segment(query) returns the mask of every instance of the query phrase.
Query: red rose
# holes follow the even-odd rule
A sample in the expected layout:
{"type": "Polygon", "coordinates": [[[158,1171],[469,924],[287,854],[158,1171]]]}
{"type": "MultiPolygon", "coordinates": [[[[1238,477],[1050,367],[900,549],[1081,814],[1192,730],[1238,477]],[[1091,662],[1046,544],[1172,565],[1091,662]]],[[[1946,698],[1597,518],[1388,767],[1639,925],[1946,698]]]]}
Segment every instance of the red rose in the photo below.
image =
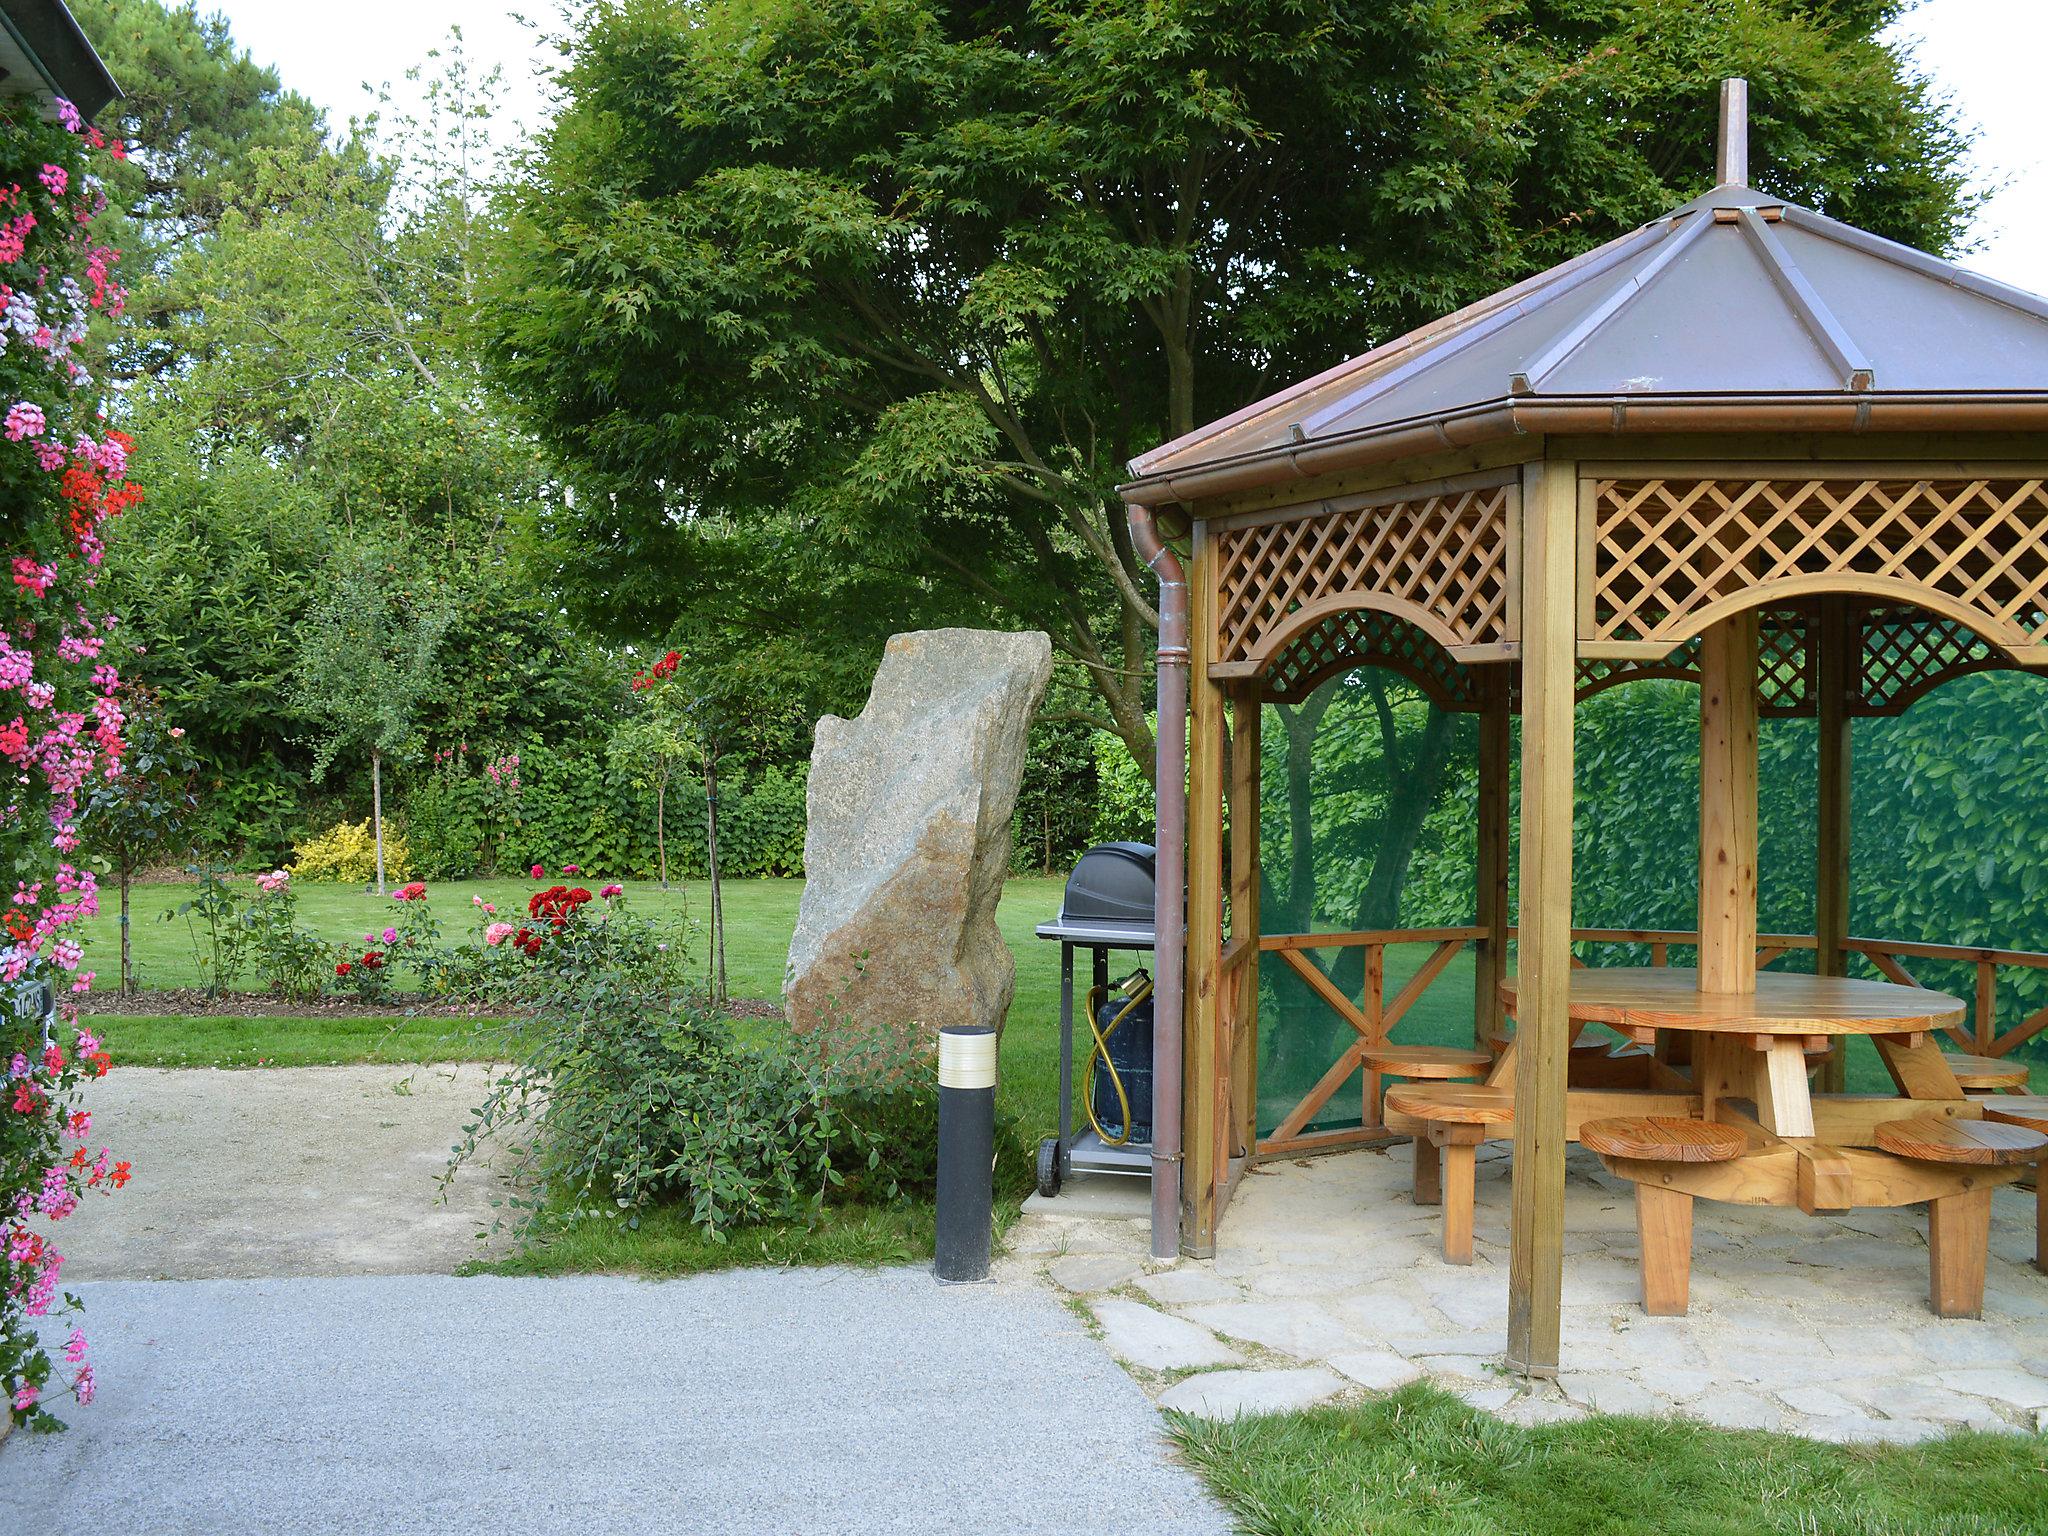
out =
{"type": "Polygon", "coordinates": [[[339,977],[344,977],[351,973],[352,967],[349,962],[343,961],[337,963],[335,967],[335,974],[339,977]]]}

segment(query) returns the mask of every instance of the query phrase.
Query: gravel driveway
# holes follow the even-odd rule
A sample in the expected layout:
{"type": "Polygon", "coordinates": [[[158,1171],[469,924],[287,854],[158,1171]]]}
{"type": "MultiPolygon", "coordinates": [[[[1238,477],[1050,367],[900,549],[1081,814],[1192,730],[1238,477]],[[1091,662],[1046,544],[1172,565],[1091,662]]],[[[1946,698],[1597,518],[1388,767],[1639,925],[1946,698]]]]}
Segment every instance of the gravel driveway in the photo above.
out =
{"type": "Polygon", "coordinates": [[[488,1532],[495,1536],[873,1532],[1221,1536],[1231,1525],[1166,1449],[1147,1397],[1045,1289],[1025,1283],[940,1288],[924,1271],[749,1271],[672,1280],[389,1277],[95,1284],[83,1288],[103,1386],[62,1436],[13,1435],[0,1449],[0,1531],[92,1531],[97,1536],[488,1532]]]}
{"type": "Polygon", "coordinates": [[[14,1435],[0,1445],[0,1531],[91,1531],[96,1536],[382,1536],[475,1531],[497,1536],[660,1533],[986,1532],[1118,1536],[1140,1529],[1208,1536],[1231,1528],[1192,1474],[1171,1459],[1155,1408],[1064,1305],[1030,1279],[943,1289],[925,1271],[743,1270],[678,1280],[454,1278],[501,1186],[488,1168],[467,1169],[444,1205],[435,1181],[485,1083],[474,1065],[216,1071],[124,1069],[91,1087],[95,1137],[135,1164],[135,1182],[64,1223],[65,1282],[84,1297],[100,1393],[61,1436],[14,1435]]]}
{"type": "Polygon", "coordinates": [[[501,1183],[485,1166],[466,1166],[443,1203],[437,1182],[466,1121],[485,1093],[486,1069],[476,1063],[223,1070],[122,1068],[89,1085],[85,1102],[94,1115],[93,1138],[133,1164],[135,1180],[116,1198],[90,1201],[55,1234],[67,1258],[65,1281],[446,1273],[480,1252],[477,1233],[491,1222],[501,1183]]]}

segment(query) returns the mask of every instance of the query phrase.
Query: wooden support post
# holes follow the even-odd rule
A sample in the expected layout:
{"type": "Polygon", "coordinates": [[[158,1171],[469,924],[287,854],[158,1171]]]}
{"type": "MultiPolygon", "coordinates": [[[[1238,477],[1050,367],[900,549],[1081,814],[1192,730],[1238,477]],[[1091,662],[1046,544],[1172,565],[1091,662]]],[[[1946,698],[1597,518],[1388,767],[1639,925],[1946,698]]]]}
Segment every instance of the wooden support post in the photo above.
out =
{"type": "Polygon", "coordinates": [[[1506,974],[1507,931],[1509,924],[1509,817],[1511,725],[1509,668],[1490,664],[1477,669],[1484,700],[1479,732],[1476,885],[1476,926],[1484,930],[1475,947],[1475,1048],[1487,1049],[1504,1028],[1499,986],[1506,974]]]}
{"type": "Polygon", "coordinates": [[[1693,1207],[1693,1195],[1645,1181],[1636,1183],[1636,1210],[1641,1258],[1641,1281],[1644,1311],[1653,1316],[1683,1316],[1688,1310],[1693,1207]]]}
{"type": "Polygon", "coordinates": [[[1259,685],[1251,681],[1234,690],[1232,702],[1233,731],[1230,804],[1231,877],[1230,896],[1230,933],[1248,949],[1233,980],[1240,989],[1233,1057],[1230,1070],[1235,1118],[1231,1128],[1233,1156],[1248,1155],[1256,1145],[1258,1008],[1259,988],[1261,769],[1261,701],[1259,685]]]}
{"type": "Polygon", "coordinates": [[[1190,581],[1190,772],[1187,814],[1186,1034],[1184,1038],[1182,1247],[1193,1256],[1210,1257],[1214,1250],[1219,1189],[1228,1171],[1217,1166],[1217,1108],[1219,1075],[1229,1069],[1218,1053],[1220,957],[1222,945],[1225,696],[1207,674],[1215,649],[1214,550],[1201,524],[1197,524],[1190,581]]]}
{"type": "Polygon", "coordinates": [[[1938,1316],[1953,1318],[1978,1318],[1982,1313],[1987,1261],[1992,1189],[1980,1187],[1929,1201],[1930,1306],[1938,1316]]]}
{"type": "Polygon", "coordinates": [[[1699,891],[1699,985],[1703,992],[1740,994],[1754,991],[1757,923],[1757,697],[1758,616],[1753,609],[1713,624],[1701,637],[1701,791],[1699,891]]]}
{"type": "MultiPolygon", "coordinates": [[[[1383,1044],[1386,1038],[1385,1013],[1384,946],[1379,944],[1365,945],[1361,1002],[1361,1009],[1368,1027],[1368,1039],[1375,1045],[1383,1044]]],[[[1378,1128],[1383,1125],[1382,1075],[1371,1067],[1362,1068],[1362,1127],[1378,1128]]]]}
{"type": "Polygon", "coordinates": [[[1520,905],[1511,1249],[1507,1360],[1510,1366],[1528,1375],[1549,1376],[1558,1371],[1561,1295],[1571,952],[1573,777],[1579,494],[1575,463],[1542,461],[1525,466],[1521,512],[1522,804],[1519,857],[1520,905]]]}
{"type": "MultiPolygon", "coordinates": [[[[1818,733],[1818,822],[1816,884],[1817,974],[1838,977],[1847,975],[1846,939],[1850,930],[1850,867],[1852,822],[1850,697],[1858,673],[1856,650],[1860,649],[1860,630],[1851,623],[1847,597],[1829,594],[1820,598],[1819,623],[1815,638],[1818,733]]],[[[1846,1037],[1837,1037],[1820,1072],[1821,1091],[1835,1093],[1846,1090],[1846,1037]]]]}

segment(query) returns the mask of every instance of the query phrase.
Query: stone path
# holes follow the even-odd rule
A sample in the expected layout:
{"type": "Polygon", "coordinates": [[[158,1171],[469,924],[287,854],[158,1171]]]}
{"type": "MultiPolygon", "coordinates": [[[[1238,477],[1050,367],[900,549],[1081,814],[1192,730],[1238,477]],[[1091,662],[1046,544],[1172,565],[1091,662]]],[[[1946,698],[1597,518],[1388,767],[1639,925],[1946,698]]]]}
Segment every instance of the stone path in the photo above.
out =
{"type": "Polygon", "coordinates": [[[2032,1192],[1997,1192],[1984,1320],[1939,1320],[1928,1311],[1924,1215],[1914,1207],[1817,1218],[1795,1211],[1698,1203],[1690,1316],[1651,1318],[1640,1309],[1632,1191],[1574,1147],[1567,1184],[1562,1374],[1556,1383],[1530,1385],[1504,1371],[1509,1183],[1505,1148],[1482,1149],[1478,1180],[1476,1260],[1468,1269],[1441,1262],[1440,1210],[1411,1204],[1411,1153],[1403,1147],[1266,1166],[1240,1185],[1213,1261],[1150,1262],[1143,1185],[1131,1180],[1028,1203],[1004,1262],[1087,1300],[1105,1343],[1162,1406],[1214,1416],[1288,1408],[1427,1378],[1516,1423],[1542,1423],[1596,1411],[1687,1415],[1719,1425],[1791,1431],[1837,1441],[1915,1441],[1957,1428],[2048,1429],[2048,1278],[2032,1268],[2032,1192]]]}

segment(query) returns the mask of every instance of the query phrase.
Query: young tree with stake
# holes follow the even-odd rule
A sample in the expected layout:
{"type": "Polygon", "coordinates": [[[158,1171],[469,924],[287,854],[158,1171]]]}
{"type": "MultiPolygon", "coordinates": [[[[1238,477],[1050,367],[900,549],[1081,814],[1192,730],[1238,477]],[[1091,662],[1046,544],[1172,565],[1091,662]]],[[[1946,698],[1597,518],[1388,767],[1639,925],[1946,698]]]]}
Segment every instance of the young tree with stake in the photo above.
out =
{"type": "Polygon", "coordinates": [[[404,580],[395,554],[361,542],[336,556],[328,583],[305,621],[293,682],[292,702],[301,716],[315,722],[315,778],[322,777],[335,758],[344,753],[366,753],[370,761],[378,895],[386,893],[386,876],[381,777],[385,758],[407,756],[418,744],[417,712],[422,699],[436,682],[438,654],[452,618],[452,602],[442,587],[404,580]]]}

